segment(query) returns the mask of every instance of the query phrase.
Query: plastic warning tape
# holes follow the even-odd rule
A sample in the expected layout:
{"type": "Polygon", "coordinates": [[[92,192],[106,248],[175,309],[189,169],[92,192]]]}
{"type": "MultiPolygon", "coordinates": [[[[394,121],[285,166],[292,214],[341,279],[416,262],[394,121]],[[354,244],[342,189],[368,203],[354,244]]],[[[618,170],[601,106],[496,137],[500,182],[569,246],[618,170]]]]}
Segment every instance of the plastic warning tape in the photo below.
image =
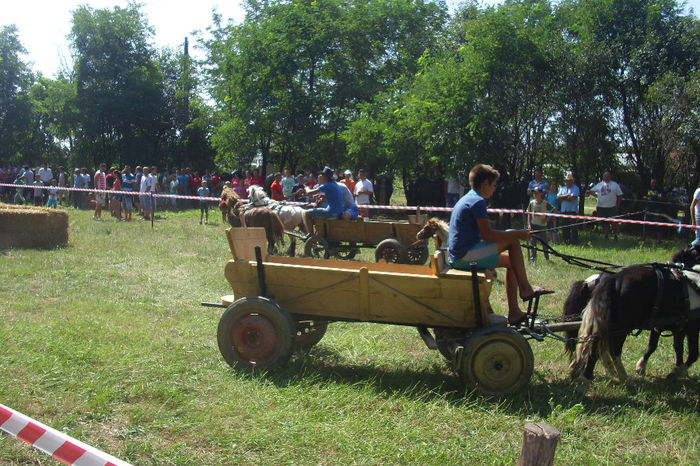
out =
{"type": "MultiPolygon", "coordinates": [[[[657,222],[646,220],[635,220],[631,219],[596,217],[579,215],[548,213],[531,213],[518,209],[489,208],[487,213],[503,213],[521,215],[534,215],[557,218],[577,219],[582,220],[632,224],[692,229],[700,229],[699,225],[694,225],[666,222],[657,222]]],[[[142,193],[130,191],[119,191],[79,188],[57,187],[52,188],[69,191],[98,192],[132,195],[150,195],[156,198],[165,199],[185,199],[216,202],[220,202],[221,198],[178,195],[158,193],[142,193]]],[[[357,205],[361,209],[389,210],[415,212],[452,212],[453,208],[433,206],[397,206],[375,205],[357,205]]],[[[23,189],[34,189],[34,185],[20,185],[0,183],[0,186],[23,189]]],[[[314,202],[310,203],[286,201],[285,204],[309,207],[315,206],[314,202]]],[[[42,186],[37,189],[47,189],[47,186],[42,186]]],[[[240,201],[248,201],[244,197],[240,201]]]]}
{"type": "Polygon", "coordinates": [[[5,432],[29,444],[38,450],[66,464],[80,466],[112,465],[117,466],[130,464],[96,449],[28,417],[10,408],[0,404],[0,430],[5,432]]]}

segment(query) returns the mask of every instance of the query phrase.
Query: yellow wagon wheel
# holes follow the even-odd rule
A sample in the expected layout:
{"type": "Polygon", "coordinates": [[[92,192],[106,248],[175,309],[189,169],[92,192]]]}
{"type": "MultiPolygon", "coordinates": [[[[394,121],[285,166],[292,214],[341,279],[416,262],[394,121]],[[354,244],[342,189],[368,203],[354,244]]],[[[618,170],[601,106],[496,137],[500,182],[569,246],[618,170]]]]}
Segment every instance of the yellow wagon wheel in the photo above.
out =
{"type": "Polygon", "coordinates": [[[457,370],[468,390],[474,390],[485,395],[503,395],[517,392],[528,384],[533,372],[534,364],[534,357],[531,349],[525,338],[513,329],[500,327],[496,328],[488,327],[473,333],[466,341],[457,370]]]}
{"type": "Polygon", "coordinates": [[[289,313],[273,300],[261,296],[241,298],[230,305],[220,319],[217,334],[218,346],[223,357],[229,365],[244,368],[258,368],[269,369],[277,367],[287,362],[293,352],[296,330],[296,326],[289,313]]]}

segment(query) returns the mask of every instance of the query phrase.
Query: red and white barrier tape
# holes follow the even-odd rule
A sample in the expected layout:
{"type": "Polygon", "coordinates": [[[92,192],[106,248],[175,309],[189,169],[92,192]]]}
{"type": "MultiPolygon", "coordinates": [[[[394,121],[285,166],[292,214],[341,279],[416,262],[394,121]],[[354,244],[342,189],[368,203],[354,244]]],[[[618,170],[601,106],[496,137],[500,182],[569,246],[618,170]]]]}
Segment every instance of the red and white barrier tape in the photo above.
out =
{"type": "Polygon", "coordinates": [[[129,464],[110,455],[96,449],[5,406],[0,403],[0,430],[28,443],[33,447],[50,456],[66,464],[82,466],[112,465],[116,466],[129,464]]]}
{"type": "MultiPolygon", "coordinates": [[[[699,225],[694,225],[666,222],[659,222],[618,218],[609,218],[578,215],[547,213],[529,213],[519,209],[508,209],[497,208],[488,210],[489,213],[529,214],[548,217],[576,219],[594,221],[621,223],[679,228],[694,229],[700,229],[699,225]]],[[[86,192],[98,192],[136,196],[141,195],[151,195],[155,198],[166,199],[183,199],[218,202],[222,199],[215,197],[204,197],[157,193],[142,193],[130,191],[120,191],[46,186],[42,186],[37,189],[46,189],[50,187],[60,190],[86,192]]],[[[413,206],[360,205],[359,205],[358,208],[380,210],[388,210],[416,212],[419,207],[413,206]]],[[[420,206],[420,212],[451,212],[454,208],[431,206],[420,206]]],[[[20,185],[0,183],[0,187],[8,187],[22,189],[35,189],[34,185],[20,185]]],[[[312,206],[315,204],[286,201],[287,205],[312,206]]]]}

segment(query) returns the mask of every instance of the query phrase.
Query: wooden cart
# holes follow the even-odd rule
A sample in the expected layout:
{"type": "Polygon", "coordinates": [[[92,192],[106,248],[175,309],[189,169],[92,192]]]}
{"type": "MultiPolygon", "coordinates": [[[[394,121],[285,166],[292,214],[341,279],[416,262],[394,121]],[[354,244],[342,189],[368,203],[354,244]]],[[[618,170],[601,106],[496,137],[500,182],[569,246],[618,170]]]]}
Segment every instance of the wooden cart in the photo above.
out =
{"type": "Polygon", "coordinates": [[[342,259],[352,259],[359,252],[359,248],[374,248],[376,261],[383,259],[388,263],[405,263],[417,265],[425,264],[429,254],[427,246],[423,244],[412,246],[416,241],[416,235],[422,227],[421,223],[377,221],[366,221],[359,218],[355,221],[314,219],[314,226],[317,234],[306,240],[304,251],[307,257],[318,258],[328,258],[332,256],[342,259]]]}
{"type": "Polygon", "coordinates": [[[264,229],[227,229],[227,235],[233,256],[224,269],[234,295],[222,297],[222,305],[227,307],[218,324],[218,345],[225,360],[232,366],[273,368],[285,363],[295,348],[311,347],[321,340],[329,323],[335,321],[353,321],[415,326],[428,347],[440,351],[457,372],[468,388],[487,394],[503,394],[517,391],[528,383],[533,370],[533,355],[527,339],[507,325],[504,317],[486,312],[492,281],[482,273],[458,271],[446,267],[440,252],[432,257],[430,266],[402,265],[274,256],[267,256],[264,229]]]}

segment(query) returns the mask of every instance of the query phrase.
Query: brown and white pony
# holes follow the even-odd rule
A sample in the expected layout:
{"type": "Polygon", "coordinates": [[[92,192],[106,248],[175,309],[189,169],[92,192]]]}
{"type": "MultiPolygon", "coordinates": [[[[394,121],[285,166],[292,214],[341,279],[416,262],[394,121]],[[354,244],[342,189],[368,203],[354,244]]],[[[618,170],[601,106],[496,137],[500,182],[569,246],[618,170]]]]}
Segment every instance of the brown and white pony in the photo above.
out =
{"type": "Polygon", "coordinates": [[[245,205],[236,197],[229,197],[226,201],[228,222],[233,227],[263,227],[266,233],[266,237],[268,244],[268,253],[273,254],[276,249],[277,244],[283,245],[284,226],[278,215],[271,210],[265,207],[261,207],[245,208],[245,205]]]}
{"type": "MultiPolygon", "coordinates": [[[[589,285],[574,284],[565,304],[565,314],[574,312],[569,306],[580,306],[586,299],[586,294],[590,293],[590,299],[584,305],[575,354],[570,366],[571,377],[588,385],[593,377],[593,370],[599,357],[616,381],[621,382],[626,379],[626,373],[620,359],[622,348],[627,335],[636,329],[649,329],[651,333],[647,352],[637,365],[637,372],[643,375],[649,355],[655,350],[661,331],[672,331],[674,338],[674,349],[676,353],[676,367],[669,377],[686,375],[688,367],[698,359],[698,339],[700,332],[700,290],[692,284],[700,282],[700,273],[688,270],[676,273],[672,266],[641,264],[626,267],[615,273],[607,273],[589,281],[589,285]],[[683,339],[687,340],[689,351],[688,358],[683,362],[683,339]],[[687,286],[690,311],[683,295],[687,286]],[[658,301],[658,309],[653,309],[658,301]],[[659,282],[664,288],[659,289],[659,282]]],[[[671,261],[682,263],[688,268],[700,264],[700,247],[691,247],[675,253],[671,261]]]]}
{"type": "Polygon", "coordinates": [[[424,242],[431,237],[435,238],[436,244],[436,249],[441,249],[447,247],[449,232],[449,225],[444,221],[436,217],[431,217],[426,223],[420,231],[416,235],[417,242],[424,242]]]}

